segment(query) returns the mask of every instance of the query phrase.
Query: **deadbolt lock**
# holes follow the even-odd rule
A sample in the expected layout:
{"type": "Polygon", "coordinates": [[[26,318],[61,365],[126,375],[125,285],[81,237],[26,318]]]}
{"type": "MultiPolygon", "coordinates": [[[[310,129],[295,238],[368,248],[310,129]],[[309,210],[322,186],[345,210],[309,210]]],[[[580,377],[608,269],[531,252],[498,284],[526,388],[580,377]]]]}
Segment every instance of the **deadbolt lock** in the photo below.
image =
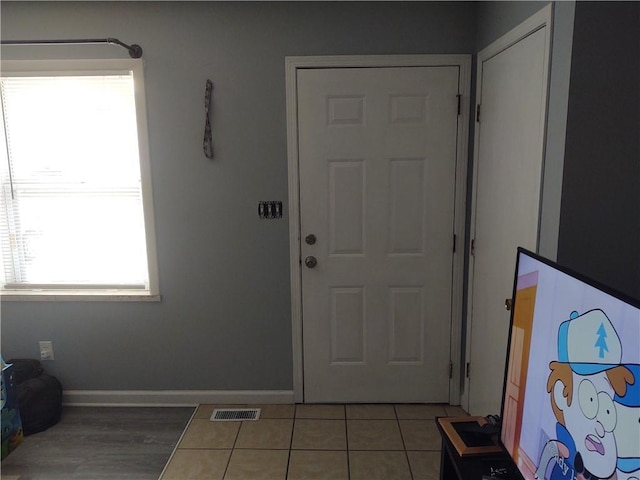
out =
{"type": "Polygon", "coordinates": [[[309,245],[313,245],[316,243],[317,239],[315,235],[314,234],[310,234],[305,237],[305,242],[309,245]]]}

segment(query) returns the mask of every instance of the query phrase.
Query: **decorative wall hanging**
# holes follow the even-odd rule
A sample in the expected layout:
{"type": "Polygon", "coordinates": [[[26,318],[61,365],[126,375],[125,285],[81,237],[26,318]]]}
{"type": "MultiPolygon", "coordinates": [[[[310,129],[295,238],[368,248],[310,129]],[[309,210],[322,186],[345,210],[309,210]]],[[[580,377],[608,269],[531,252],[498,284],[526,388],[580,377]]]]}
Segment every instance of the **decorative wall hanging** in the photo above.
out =
{"type": "Polygon", "coordinates": [[[205,96],[205,125],[203,147],[204,153],[207,158],[211,159],[214,157],[213,150],[212,136],[212,132],[209,113],[213,86],[212,80],[207,79],[206,83],[205,96]]]}

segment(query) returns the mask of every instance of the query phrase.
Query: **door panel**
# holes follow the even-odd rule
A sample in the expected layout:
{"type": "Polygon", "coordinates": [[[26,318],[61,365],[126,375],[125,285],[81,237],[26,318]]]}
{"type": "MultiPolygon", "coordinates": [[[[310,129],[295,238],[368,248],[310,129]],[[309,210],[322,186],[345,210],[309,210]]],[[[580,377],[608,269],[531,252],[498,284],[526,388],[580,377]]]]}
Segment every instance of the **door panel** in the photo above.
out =
{"type": "Polygon", "coordinates": [[[505,298],[511,298],[517,246],[521,246],[535,251],[537,246],[543,154],[544,150],[549,27],[545,26],[532,32],[493,56],[479,59],[479,87],[480,121],[477,125],[475,204],[473,229],[474,251],[471,262],[472,273],[470,321],[471,332],[469,394],[469,413],[476,415],[496,414],[500,412],[502,397],[509,321],[509,312],[504,309],[505,298]]]}
{"type": "Polygon", "coordinates": [[[457,126],[458,67],[304,69],[297,72],[301,238],[314,233],[317,243],[301,245],[302,258],[317,257],[317,267],[302,269],[302,302],[305,402],[447,402],[449,393],[449,367],[457,126]]]}

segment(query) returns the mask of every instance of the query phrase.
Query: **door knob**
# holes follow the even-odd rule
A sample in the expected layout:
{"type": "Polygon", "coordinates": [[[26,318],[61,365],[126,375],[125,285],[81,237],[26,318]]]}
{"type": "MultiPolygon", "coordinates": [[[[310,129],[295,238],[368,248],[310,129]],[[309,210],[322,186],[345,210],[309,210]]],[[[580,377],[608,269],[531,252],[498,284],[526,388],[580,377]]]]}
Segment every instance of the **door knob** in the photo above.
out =
{"type": "Polygon", "coordinates": [[[314,268],[317,264],[317,259],[313,256],[307,256],[304,261],[306,266],[309,268],[314,268]]]}
{"type": "Polygon", "coordinates": [[[317,239],[315,235],[314,234],[310,234],[305,237],[305,241],[308,245],[312,245],[316,243],[317,239]]]}
{"type": "Polygon", "coordinates": [[[511,298],[507,298],[506,300],[505,298],[505,309],[510,312],[513,306],[513,301],[511,298]]]}

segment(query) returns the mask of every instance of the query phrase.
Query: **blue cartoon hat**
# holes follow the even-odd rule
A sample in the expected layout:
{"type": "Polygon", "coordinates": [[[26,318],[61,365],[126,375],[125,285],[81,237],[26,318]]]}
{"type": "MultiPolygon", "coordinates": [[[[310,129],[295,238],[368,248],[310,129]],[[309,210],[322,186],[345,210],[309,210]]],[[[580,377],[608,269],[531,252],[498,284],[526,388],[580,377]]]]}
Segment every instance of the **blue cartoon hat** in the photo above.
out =
{"type": "Polygon", "coordinates": [[[614,402],[615,402],[628,407],[640,407],[640,365],[636,364],[627,364],[623,365],[632,372],[634,379],[634,383],[628,384],[624,396],[620,397],[617,393],[614,397],[614,402]]]}
{"type": "Polygon", "coordinates": [[[564,363],[568,363],[574,372],[581,375],[592,375],[610,369],[619,365],[622,357],[622,346],[619,338],[612,324],[604,312],[598,308],[579,315],[577,311],[572,312],[569,319],[561,324],[558,331],[558,361],[564,363]]]}

